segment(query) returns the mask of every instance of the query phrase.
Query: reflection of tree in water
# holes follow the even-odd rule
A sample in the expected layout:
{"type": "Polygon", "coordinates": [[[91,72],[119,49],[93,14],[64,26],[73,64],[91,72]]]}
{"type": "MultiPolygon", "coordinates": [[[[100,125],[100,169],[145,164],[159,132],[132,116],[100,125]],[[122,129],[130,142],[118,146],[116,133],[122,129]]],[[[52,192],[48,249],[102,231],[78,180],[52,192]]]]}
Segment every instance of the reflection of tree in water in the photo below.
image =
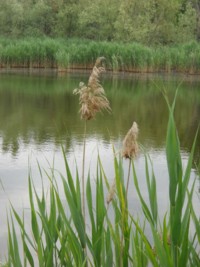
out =
{"type": "Polygon", "coordinates": [[[19,142],[22,142],[26,144],[33,142],[38,145],[50,140],[56,144],[60,143],[61,138],[63,140],[68,128],[70,128],[72,120],[75,123],[76,112],[73,119],[72,117],[73,113],[71,110],[73,98],[70,93],[53,95],[31,95],[23,93],[21,94],[11,90],[6,92],[1,90],[0,93],[0,127],[2,140],[2,147],[3,151],[10,151],[14,154],[16,154],[19,148],[19,142]]]}
{"type": "MultiPolygon", "coordinates": [[[[30,86],[27,79],[16,82],[12,82],[12,88],[8,88],[9,80],[4,86],[0,85],[0,132],[2,139],[2,150],[6,152],[11,152],[14,156],[18,153],[21,143],[26,145],[33,143],[37,145],[41,145],[47,142],[53,142],[57,148],[62,143],[67,151],[71,149],[72,143],[72,139],[81,142],[82,138],[82,122],[79,117],[78,111],[79,109],[76,97],[72,95],[72,91],[75,87],[80,77],[75,77],[75,79],[67,82],[62,78],[57,79],[51,77],[50,81],[44,82],[42,78],[35,84],[33,79],[30,86]],[[62,89],[67,85],[66,90],[62,89]],[[38,92],[37,87],[41,88],[38,92]]],[[[178,82],[165,82],[158,80],[153,82],[149,79],[143,77],[143,81],[140,77],[124,79],[115,76],[115,79],[108,78],[104,78],[103,84],[110,102],[113,111],[111,115],[101,116],[101,113],[96,120],[88,123],[88,133],[91,135],[98,135],[99,139],[107,141],[120,139],[130,127],[133,120],[138,123],[140,131],[139,138],[139,142],[148,147],[157,148],[163,148],[165,141],[168,113],[167,107],[160,90],[164,83],[167,92],[172,100],[178,82]]],[[[198,89],[189,87],[185,82],[179,91],[176,107],[175,115],[182,146],[184,150],[189,151],[191,147],[199,121],[200,109],[200,98],[198,89]]],[[[200,142],[200,137],[197,140],[197,149],[199,152],[200,142]]],[[[199,155],[197,151],[195,155],[199,155]]]]}
{"type": "Polygon", "coordinates": [[[19,149],[19,143],[18,138],[14,138],[11,140],[7,140],[6,136],[5,138],[3,138],[2,148],[3,152],[11,152],[12,156],[14,157],[16,156],[19,149]]]}

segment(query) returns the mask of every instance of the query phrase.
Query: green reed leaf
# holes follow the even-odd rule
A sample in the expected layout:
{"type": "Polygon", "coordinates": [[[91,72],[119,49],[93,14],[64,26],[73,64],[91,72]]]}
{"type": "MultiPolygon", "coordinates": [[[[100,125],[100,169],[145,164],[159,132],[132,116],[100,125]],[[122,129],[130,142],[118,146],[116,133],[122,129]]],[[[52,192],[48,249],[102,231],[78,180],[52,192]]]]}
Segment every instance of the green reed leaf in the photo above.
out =
{"type": "Polygon", "coordinates": [[[23,246],[24,252],[26,256],[31,267],[34,267],[34,262],[33,257],[30,250],[29,249],[24,239],[23,240],[23,246]]]}
{"type": "Polygon", "coordinates": [[[32,189],[31,177],[30,179],[30,176],[28,181],[29,183],[29,198],[31,210],[31,222],[32,230],[36,243],[39,242],[40,238],[39,228],[37,219],[36,212],[34,205],[32,189]]]}
{"type": "Polygon", "coordinates": [[[136,228],[136,230],[140,236],[142,240],[142,241],[144,244],[146,250],[145,252],[147,255],[149,260],[150,260],[154,267],[161,267],[158,264],[157,259],[156,259],[154,250],[151,245],[147,238],[147,236],[145,234],[144,229],[140,227],[139,223],[132,217],[134,216],[130,216],[131,221],[132,221],[136,228]]]}
{"type": "Polygon", "coordinates": [[[159,261],[159,265],[165,267],[173,267],[173,265],[170,259],[169,259],[167,254],[164,248],[161,240],[160,239],[160,238],[157,233],[153,230],[152,229],[155,245],[156,255],[159,261]]]}
{"type": "Polygon", "coordinates": [[[13,265],[18,267],[22,267],[21,259],[20,258],[19,249],[17,236],[12,216],[11,216],[12,232],[12,237],[10,237],[10,240],[12,244],[12,246],[11,244],[12,248],[11,252],[12,250],[13,265]]]}
{"type": "Polygon", "coordinates": [[[113,254],[112,243],[110,229],[108,228],[106,233],[105,234],[105,240],[106,244],[105,248],[106,250],[106,258],[105,267],[108,267],[113,266],[114,262],[113,261],[113,254]]]}
{"type": "MultiPolygon", "coordinates": [[[[70,191],[77,206],[77,197],[75,187],[74,180],[71,174],[71,173],[67,160],[65,152],[63,146],[62,147],[62,152],[64,160],[67,177],[67,179],[70,189],[70,191]]],[[[64,182],[64,179],[63,180],[64,182]]]]}
{"type": "Polygon", "coordinates": [[[182,177],[182,166],[180,152],[180,146],[175,124],[173,116],[173,111],[171,108],[169,111],[169,114],[170,112],[168,126],[167,130],[166,149],[167,160],[169,175],[169,193],[171,206],[173,207],[175,206],[177,189],[179,181],[182,177]]]}
{"type": "Polygon", "coordinates": [[[149,209],[145,201],[142,196],[139,186],[137,176],[134,165],[134,163],[132,163],[133,174],[134,182],[136,189],[138,195],[141,203],[144,214],[148,221],[153,224],[154,222],[153,218],[149,209]]]}
{"type": "Polygon", "coordinates": [[[194,153],[196,145],[197,138],[199,133],[199,127],[196,133],[190,153],[186,169],[183,180],[183,192],[182,199],[185,199],[185,195],[187,191],[188,185],[191,175],[192,165],[194,157],[194,153]]]}
{"type": "Polygon", "coordinates": [[[151,209],[151,213],[154,225],[157,226],[158,209],[157,206],[157,196],[156,185],[156,181],[155,176],[153,170],[153,165],[152,167],[152,171],[151,180],[150,178],[148,162],[146,154],[145,156],[145,164],[146,178],[148,191],[149,197],[150,207],[151,209]]]}
{"type": "Polygon", "coordinates": [[[87,200],[88,210],[90,218],[92,229],[92,236],[95,236],[96,228],[96,226],[94,218],[93,204],[92,193],[90,178],[91,177],[88,177],[86,187],[86,194],[87,200]]]}
{"type": "MultiPolygon", "coordinates": [[[[72,218],[73,221],[75,226],[78,233],[79,238],[83,248],[85,248],[86,244],[85,229],[83,217],[80,210],[79,209],[78,211],[76,198],[74,194],[75,191],[71,192],[71,187],[68,186],[64,178],[62,176],[63,185],[65,193],[66,198],[69,206],[72,218]]],[[[72,186],[73,189],[75,187],[73,186],[72,186]]]]}

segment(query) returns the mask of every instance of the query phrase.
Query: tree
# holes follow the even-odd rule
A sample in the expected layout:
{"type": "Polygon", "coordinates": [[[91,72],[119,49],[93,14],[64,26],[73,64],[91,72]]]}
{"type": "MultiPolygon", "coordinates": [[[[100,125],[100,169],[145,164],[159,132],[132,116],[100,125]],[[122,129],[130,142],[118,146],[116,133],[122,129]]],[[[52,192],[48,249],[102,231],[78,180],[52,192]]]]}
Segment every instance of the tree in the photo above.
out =
{"type": "Polygon", "coordinates": [[[48,5],[42,0],[38,0],[26,14],[25,16],[24,35],[33,36],[51,36],[53,35],[53,31],[55,24],[55,15],[50,5],[48,5]]]}
{"type": "Polygon", "coordinates": [[[90,0],[86,0],[82,10],[79,14],[79,35],[82,37],[91,39],[104,40],[112,40],[114,36],[114,26],[118,11],[119,2],[116,0],[95,0],[97,1],[90,0]]]}
{"type": "Polygon", "coordinates": [[[23,6],[16,0],[9,0],[5,1],[0,1],[0,31],[1,35],[12,36],[17,36],[21,34],[23,22],[23,6]]]}
{"type": "Polygon", "coordinates": [[[188,42],[195,39],[196,32],[198,20],[197,13],[196,11],[192,6],[190,2],[186,3],[184,8],[182,12],[179,12],[178,17],[178,21],[176,27],[176,36],[174,40],[174,42],[185,43],[183,42],[188,42]]]}
{"type": "Polygon", "coordinates": [[[200,40],[200,0],[110,0],[5,0],[0,2],[0,34],[6,36],[34,36],[71,37],[86,38],[98,40],[116,40],[128,42],[138,42],[146,44],[170,44],[190,41],[195,39],[200,40]]]}
{"type": "Polygon", "coordinates": [[[115,37],[117,40],[128,41],[133,41],[144,42],[148,40],[149,32],[151,31],[152,25],[151,27],[152,21],[152,11],[153,13],[152,6],[152,0],[148,1],[144,0],[136,1],[138,0],[121,0],[120,6],[119,9],[119,13],[115,23],[115,37]]]}
{"type": "Polygon", "coordinates": [[[67,3],[69,4],[64,4],[63,3],[62,8],[60,8],[56,17],[55,35],[58,36],[72,37],[76,35],[78,22],[78,17],[79,9],[77,4],[73,3],[67,3]]]}
{"type": "Polygon", "coordinates": [[[117,19],[115,24],[116,30],[116,38],[120,40],[121,39],[125,41],[134,41],[141,42],[147,44],[169,44],[179,42],[186,42],[191,40],[195,38],[195,29],[196,13],[194,9],[191,4],[184,1],[174,0],[148,0],[150,1],[142,0],[139,1],[135,0],[121,0],[119,11],[119,15],[117,19]]]}
{"type": "Polygon", "coordinates": [[[191,1],[189,0],[189,4],[190,2],[192,6],[195,10],[196,12],[196,20],[195,24],[196,28],[195,27],[196,38],[199,42],[200,38],[200,1],[198,0],[191,0],[191,1]]]}

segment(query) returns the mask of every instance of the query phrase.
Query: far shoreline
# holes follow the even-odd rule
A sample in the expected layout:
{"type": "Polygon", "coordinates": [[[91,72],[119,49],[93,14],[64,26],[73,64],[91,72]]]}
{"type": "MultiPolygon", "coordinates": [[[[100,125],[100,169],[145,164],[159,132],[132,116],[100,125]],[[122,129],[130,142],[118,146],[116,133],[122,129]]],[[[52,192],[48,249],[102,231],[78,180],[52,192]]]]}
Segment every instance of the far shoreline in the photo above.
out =
{"type": "MultiPolygon", "coordinates": [[[[164,78],[162,79],[164,80],[170,78],[177,77],[181,80],[196,81],[194,80],[199,81],[200,77],[199,73],[180,72],[176,71],[172,71],[168,72],[163,70],[159,71],[150,71],[152,72],[144,71],[113,71],[109,69],[106,69],[106,72],[101,75],[105,77],[108,76],[128,78],[134,77],[136,76],[141,79],[155,77],[155,76],[164,78]]],[[[36,67],[32,68],[24,67],[18,67],[2,68],[1,66],[0,71],[0,75],[3,74],[7,74],[38,75],[44,75],[49,76],[53,75],[60,76],[75,75],[80,74],[85,75],[89,75],[92,70],[92,68],[68,68],[64,69],[54,68],[39,67],[41,68],[36,67]]]]}

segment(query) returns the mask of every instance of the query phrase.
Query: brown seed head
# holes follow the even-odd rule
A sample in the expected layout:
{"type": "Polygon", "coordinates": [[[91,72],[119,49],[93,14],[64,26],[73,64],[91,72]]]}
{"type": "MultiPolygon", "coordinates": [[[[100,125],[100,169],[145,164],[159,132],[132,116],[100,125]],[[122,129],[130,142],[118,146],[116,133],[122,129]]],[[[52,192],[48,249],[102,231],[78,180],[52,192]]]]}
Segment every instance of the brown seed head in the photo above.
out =
{"type": "Polygon", "coordinates": [[[99,77],[101,73],[105,71],[104,67],[100,66],[103,59],[106,59],[103,57],[99,57],[96,61],[95,65],[89,78],[87,87],[83,82],[80,82],[79,87],[79,89],[76,89],[72,92],[75,94],[79,94],[79,101],[81,106],[80,110],[81,116],[82,119],[89,120],[95,117],[96,113],[103,110],[111,111],[111,110],[108,99],[106,98],[104,90],[102,86],[99,81],[99,77]]]}
{"type": "Polygon", "coordinates": [[[136,121],[135,123],[134,121],[132,126],[125,137],[123,141],[123,143],[122,156],[126,158],[135,158],[138,153],[139,150],[137,141],[138,133],[139,132],[138,127],[136,121]]]}
{"type": "Polygon", "coordinates": [[[105,57],[98,57],[95,63],[96,68],[97,67],[102,66],[103,61],[105,61],[105,57]]]}

